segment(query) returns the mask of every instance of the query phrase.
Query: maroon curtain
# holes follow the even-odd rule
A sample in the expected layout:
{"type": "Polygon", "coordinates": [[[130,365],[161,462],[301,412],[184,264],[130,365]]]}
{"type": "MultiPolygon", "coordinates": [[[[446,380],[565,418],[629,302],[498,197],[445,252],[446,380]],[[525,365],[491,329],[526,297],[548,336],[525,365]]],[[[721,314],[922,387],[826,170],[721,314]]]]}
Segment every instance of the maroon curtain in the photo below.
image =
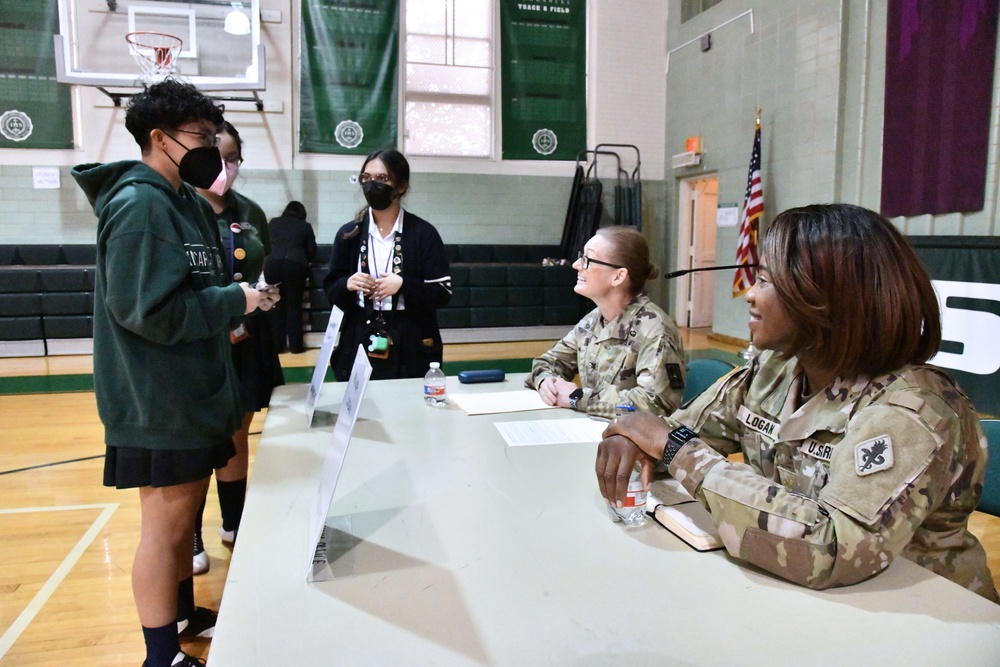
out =
{"type": "Polygon", "coordinates": [[[881,205],[881,212],[888,217],[982,210],[984,201],[999,0],[889,0],[888,13],[881,205]]]}

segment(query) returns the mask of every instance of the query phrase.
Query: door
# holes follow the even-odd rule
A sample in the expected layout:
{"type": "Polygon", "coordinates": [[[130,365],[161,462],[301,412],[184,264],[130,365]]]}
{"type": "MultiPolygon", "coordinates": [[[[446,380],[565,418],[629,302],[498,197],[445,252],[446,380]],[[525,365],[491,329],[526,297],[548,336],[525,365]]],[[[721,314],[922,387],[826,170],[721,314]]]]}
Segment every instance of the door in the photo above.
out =
{"type": "MultiPolygon", "coordinates": [[[[678,244],[678,268],[699,269],[716,266],[716,227],[718,180],[716,175],[681,181],[679,211],[680,226],[678,244]]],[[[710,327],[712,323],[715,277],[715,271],[700,271],[681,276],[678,285],[678,324],[693,328],[710,327]]]]}

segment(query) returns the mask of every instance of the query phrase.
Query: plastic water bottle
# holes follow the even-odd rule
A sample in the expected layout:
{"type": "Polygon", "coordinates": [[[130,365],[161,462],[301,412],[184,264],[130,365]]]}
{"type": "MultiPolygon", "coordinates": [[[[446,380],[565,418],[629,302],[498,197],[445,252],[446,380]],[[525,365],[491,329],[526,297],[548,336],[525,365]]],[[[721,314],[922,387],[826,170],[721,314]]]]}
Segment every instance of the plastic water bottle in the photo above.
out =
{"type": "MultiPolygon", "coordinates": [[[[641,478],[641,466],[637,461],[630,475],[626,498],[621,508],[609,504],[608,511],[613,521],[622,523],[627,527],[636,527],[644,525],[646,521],[646,498],[647,494],[643,489],[641,478]]],[[[616,410],[618,415],[634,412],[635,408],[631,405],[617,405],[616,410]]]]}
{"type": "Polygon", "coordinates": [[[433,407],[443,407],[447,404],[446,393],[446,377],[440,369],[440,362],[431,362],[430,367],[424,378],[424,391],[423,389],[425,403],[433,407]]]}
{"type": "Polygon", "coordinates": [[[640,475],[640,466],[637,462],[629,479],[627,495],[622,507],[618,508],[614,505],[608,504],[609,514],[613,521],[622,523],[627,527],[636,527],[644,525],[646,521],[646,499],[647,493],[643,490],[640,475]]]}

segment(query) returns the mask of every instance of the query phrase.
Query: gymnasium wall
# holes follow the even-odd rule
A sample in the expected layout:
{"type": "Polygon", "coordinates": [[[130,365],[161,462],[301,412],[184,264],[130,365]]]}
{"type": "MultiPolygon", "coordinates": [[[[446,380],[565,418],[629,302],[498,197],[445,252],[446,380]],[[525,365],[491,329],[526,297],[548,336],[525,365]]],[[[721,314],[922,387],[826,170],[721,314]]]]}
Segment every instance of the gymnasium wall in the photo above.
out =
{"type": "MultiPolygon", "coordinates": [[[[789,207],[820,202],[847,201],[878,210],[880,201],[887,8],[882,1],[766,2],[747,0],[726,0],[683,24],[672,20],[668,25],[669,70],[667,76],[666,155],[682,152],[685,136],[702,135],[705,152],[702,167],[671,171],[666,184],[667,239],[676,236],[679,180],[702,174],[719,175],[719,204],[742,204],[753,137],[755,106],[762,106],[762,174],[767,221],[789,207]],[[712,34],[711,49],[702,53],[697,40],[688,46],[680,46],[708,31],[712,34]],[[748,15],[717,29],[722,23],[752,9],[753,33],[748,15]]],[[[998,122],[994,103],[985,209],[974,213],[893,219],[907,235],[1000,236],[1000,223],[996,222],[998,191],[997,149],[998,122]]],[[[732,272],[716,273],[713,328],[717,333],[747,339],[747,307],[742,298],[731,298],[732,272]]],[[[719,228],[716,261],[721,264],[734,262],[739,228],[719,228]]],[[[670,0],[670,16],[679,16],[680,0],[670,0]]],[[[994,100],[999,79],[994,77],[994,100]]]]}
{"type": "MultiPolygon", "coordinates": [[[[238,190],[256,200],[269,216],[278,214],[291,198],[304,201],[320,242],[331,242],[337,228],[350,219],[363,202],[359,188],[347,179],[361,167],[361,158],[299,153],[296,129],[298,42],[299,0],[261,0],[261,9],[280,13],[280,21],[262,22],[262,40],[266,48],[268,90],[260,92],[266,111],[257,112],[250,103],[227,102],[227,118],[237,126],[246,143],[238,190]]],[[[575,162],[552,162],[411,158],[411,189],[404,205],[437,226],[446,243],[557,244],[561,238],[575,162]]],[[[655,224],[662,225],[662,197],[657,200],[655,184],[663,181],[664,85],[661,68],[666,37],[666,7],[658,0],[588,0],[589,27],[588,143],[635,143],[642,149],[643,177],[655,180],[646,203],[655,224]]],[[[74,91],[77,149],[64,151],[0,149],[0,241],[7,243],[91,243],[94,239],[94,216],[68,173],[73,164],[138,158],[138,149],[124,127],[124,110],[113,106],[108,98],[93,88],[77,87],[74,91]],[[37,190],[32,187],[32,166],[59,166],[62,184],[59,190],[37,190]]]]}

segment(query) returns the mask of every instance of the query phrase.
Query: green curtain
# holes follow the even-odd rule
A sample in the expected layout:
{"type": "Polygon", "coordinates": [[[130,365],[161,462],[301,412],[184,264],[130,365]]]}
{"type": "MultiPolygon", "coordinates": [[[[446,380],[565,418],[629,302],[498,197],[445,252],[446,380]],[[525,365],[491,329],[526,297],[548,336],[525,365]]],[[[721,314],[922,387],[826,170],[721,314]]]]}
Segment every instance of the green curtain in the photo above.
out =
{"type": "Polygon", "coordinates": [[[73,148],[73,131],[70,86],[56,82],[53,37],[59,29],[57,0],[35,0],[31,2],[0,2],[0,148],[41,148],[62,149],[73,148]]]}
{"type": "Polygon", "coordinates": [[[376,149],[397,146],[398,120],[399,0],[366,0],[361,7],[356,0],[302,0],[302,11],[300,129],[300,151],[307,152],[366,155],[376,149]]]}
{"type": "Polygon", "coordinates": [[[540,160],[575,160],[580,150],[586,149],[586,0],[501,0],[501,44],[502,64],[501,77],[502,92],[501,99],[503,128],[502,147],[503,159],[540,160]]]}

